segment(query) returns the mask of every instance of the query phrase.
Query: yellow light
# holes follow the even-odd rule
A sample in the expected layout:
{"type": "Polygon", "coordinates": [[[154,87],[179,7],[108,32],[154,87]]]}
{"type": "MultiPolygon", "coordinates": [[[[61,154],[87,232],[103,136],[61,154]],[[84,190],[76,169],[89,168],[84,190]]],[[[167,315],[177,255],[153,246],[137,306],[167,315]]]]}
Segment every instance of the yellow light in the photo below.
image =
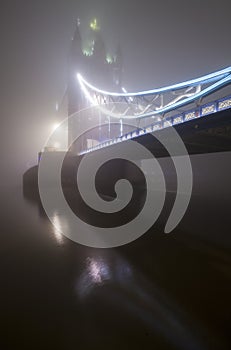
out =
{"type": "Polygon", "coordinates": [[[99,31],[100,29],[100,25],[99,27],[98,22],[96,18],[94,19],[92,19],[94,20],[90,22],[90,28],[94,31],[99,31]]]}

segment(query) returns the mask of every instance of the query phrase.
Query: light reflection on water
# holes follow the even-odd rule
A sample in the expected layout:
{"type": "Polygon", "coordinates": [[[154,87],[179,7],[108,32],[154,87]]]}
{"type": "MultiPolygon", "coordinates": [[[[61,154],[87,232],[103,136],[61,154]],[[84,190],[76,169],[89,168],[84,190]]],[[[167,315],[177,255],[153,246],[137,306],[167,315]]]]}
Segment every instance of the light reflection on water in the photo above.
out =
{"type": "Polygon", "coordinates": [[[77,293],[80,298],[84,298],[88,296],[92,292],[95,287],[103,286],[106,282],[112,282],[123,283],[127,280],[131,278],[132,274],[132,270],[128,263],[121,259],[114,259],[110,263],[108,259],[102,256],[98,256],[96,257],[87,257],[85,263],[85,267],[77,282],[77,293]]]}
{"type": "MultiPolygon", "coordinates": [[[[199,321],[191,319],[191,325],[188,324],[189,315],[159,286],[153,282],[148,281],[143,274],[135,272],[131,264],[123,258],[115,251],[111,250],[109,255],[93,255],[85,259],[83,271],[77,279],[76,286],[77,297],[87,306],[88,300],[95,300],[96,302],[102,302],[102,307],[105,308],[116,305],[130,315],[132,315],[138,322],[142,321],[148,329],[164,337],[166,341],[173,345],[178,349],[197,350],[204,349],[204,346],[201,334],[197,332],[197,337],[194,333],[195,329],[199,326],[199,321]]],[[[95,312],[91,309],[92,317],[95,312]]]]}
{"type": "Polygon", "coordinates": [[[77,283],[77,292],[79,297],[81,298],[85,297],[90,294],[93,288],[102,284],[106,281],[111,279],[111,274],[108,265],[101,259],[96,260],[96,259],[88,257],[85,264],[86,266],[79,279],[77,283]]]}
{"type": "MultiPolygon", "coordinates": [[[[159,336],[165,340],[167,347],[154,347],[158,349],[170,349],[189,350],[209,349],[214,341],[218,344],[217,350],[225,349],[227,333],[224,328],[228,313],[227,309],[229,297],[228,269],[231,262],[227,257],[226,251],[213,242],[223,242],[221,229],[217,235],[217,229],[213,222],[223,222],[223,238],[228,239],[226,232],[226,216],[219,214],[218,218],[213,215],[209,215],[211,222],[207,219],[205,224],[211,223],[208,232],[210,240],[204,240],[205,235],[196,228],[203,227],[204,213],[201,209],[206,207],[208,213],[213,210],[213,204],[208,201],[198,207],[198,199],[195,197],[194,216],[199,220],[191,222],[189,215],[188,220],[183,222],[184,232],[169,236],[159,236],[153,231],[153,236],[145,237],[131,245],[117,249],[101,250],[84,247],[74,243],[61,235],[60,230],[64,224],[63,218],[54,210],[55,229],[45,216],[41,221],[42,214],[36,225],[42,225],[43,235],[39,233],[37,240],[44,236],[42,250],[49,248],[45,270],[49,278],[56,282],[56,289],[48,302],[51,303],[58,290],[68,293],[71,288],[74,295],[71,307],[75,312],[74,320],[79,320],[81,329],[96,335],[90,341],[91,347],[105,331],[114,338],[117,332],[110,329],[111,325],[116,324],[118,332],[122,333],[124,325],[120,327],[121,321],[127,322],[126,331],[131,333],[123,337],[130,342],[137,337],[145,341],[143,337],[145,330],[152,336],[151,348],[156,344],[156,340],[159,336]],[[58,275],[47,272],[47,266],[54,266],[55,271],[60,266],[58,275]],[[107,318],[107,323],[102,320],[101,311],[107,318]],[[63,246],[57,255],[57,246],[63,246]],[[198,224],[194,231],[190,228],[198,224]],[[49,240],[52,234],[55,239],[49,240]],[[203,218],[199,215],[203,212],[203,218]],[[56,259],[54,264],[52,258],[56,259]]],[[[42,277],[39,284],[43,285],[42,277]]],[[[66,319],[70,316],[65,313],[66,319]]],[[[62,300],[67,303],[67,298],[62,300]]]]}
{"type": "Polygon", "coordinates": [[[60,218],[57,212],[54,212],[54,214],[52,218],[53,222],[53,229],[54,235],[58,244],[61,245],[65,244],[64,243],[64,238],[62,233],[62,229],[60,221],[60,218]]]}

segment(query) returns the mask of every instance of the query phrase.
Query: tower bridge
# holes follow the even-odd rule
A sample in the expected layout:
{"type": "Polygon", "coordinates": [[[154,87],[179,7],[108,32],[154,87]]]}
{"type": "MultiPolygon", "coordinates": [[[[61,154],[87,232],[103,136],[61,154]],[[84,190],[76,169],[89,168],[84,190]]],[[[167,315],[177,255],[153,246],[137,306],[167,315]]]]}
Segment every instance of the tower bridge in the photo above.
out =
{"type": "MultiPolygon", "coordinates": [[[[118,154],[123,154],[125,145],[131,140],[137,141],[157,157],[168,157],[169,153],[157,139],[164,138],[165,131],[173,127],[179,134],[189,154],[197,154],[231,151],[231,66],[196,78],[170,85],[145,91],[127,92],[122,83],[122,51],[118,48],[116,58],[107,61],[108,54],[101,37],[97,23],[93,22],[92,29],[92,45],[91,50],[85,51],[80,33],[79,22],[72,41],[69,62],[68,86],[62,99],[61,108],[65,99],[67,103],[67,128],[68,134],[67,149],[71,152],[57,152],[58,148],[48,156],[50,162],[56,162],[58,157],[65,158],[63,174],[64,183],[75,187],[76,177],[76,168],[87,153],[91,159],[96,155],[111,155],[112,151],[118,150],[118,154]]],[[[111,186],[108,179],[115,178],[123,178],[125,173],[134,178],[134,171],[122,161],[109,169],[100,179],[99,185],[103,194],[105,185],[111,186]]],[[[24,182],[37,184],[37,167],[32,175],[32,170],[24,176],[24,182]]],[[[136,160],[143,161],[138,154],[136,160]]],[[[110,189],[106,189],[106,194],[111,193],[110,189]]],[[[135,179],[135,183],[139,183],[139,179],[135,179]]],[[[40,151],[39,160],[42,154],[40,151]]]]}
{"type": "MultiPolygon", "coordinates": [[[[119,47],[113,58],[108,52],[101,36],[100,27],[96,19],[89,24],[90,38],[87,44],[82,40],[79,20],[72,41],[69,60],[69,69],[68,86],[65,94],[67,98],[68,112],[68,148],[76,155],[81,155],[99,150],[132,139],[147,143],[149,133],[159,133],[172,125],[180,134],[190,153],[199,153],[229,150],[231,144],[230,119],[231,97],[231,66],[196,78],[181,82],[176,82],[175,84],[145,91],[127,92],[122,83],[122,53],[119,47]],[[85,131],[79,136],[80,129],[85,131]]],[[[153,141],[148,146],[154,148],[153,141]]]]}

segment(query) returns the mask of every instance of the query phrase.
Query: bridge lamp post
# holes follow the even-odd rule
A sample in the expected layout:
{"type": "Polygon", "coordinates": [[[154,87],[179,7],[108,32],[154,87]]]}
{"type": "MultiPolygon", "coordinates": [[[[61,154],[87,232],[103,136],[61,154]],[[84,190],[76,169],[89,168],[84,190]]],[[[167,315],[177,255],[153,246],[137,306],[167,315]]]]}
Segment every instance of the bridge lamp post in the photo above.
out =
{"type": "Polygon", "coordinates": [[[120,120],[120,136],[124,135],[123,134],[123,122],[121,118],[120,120]]]}

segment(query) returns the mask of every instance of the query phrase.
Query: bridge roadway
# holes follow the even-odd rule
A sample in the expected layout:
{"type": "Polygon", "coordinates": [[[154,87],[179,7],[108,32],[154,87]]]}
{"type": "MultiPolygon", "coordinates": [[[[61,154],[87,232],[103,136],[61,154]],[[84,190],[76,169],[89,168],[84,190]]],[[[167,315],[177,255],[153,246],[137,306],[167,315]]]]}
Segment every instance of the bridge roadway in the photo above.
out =
{"type": "MultiPolygon", "coordinates": [[[[199,154],[215,152],[223,152],[231,150],[231,108],[210,114],[205,117],[196,118],[186,122],[174,125],[173,126],[183,140],[189,154],[199,154]]],[[[166,150],[154,136],[164,132],[161,130],[156,130],[151,136],[150,133],[146,133],[133,137],[132,140],[139,142],[152,152],[157,157],[165,157],[169,155],[166,150]]],[[[102,147],[98,146],[82,153],[82,155],[89,152],[94,152],[94,153],[106,151],[107,147],[109,152],[111,147],[121,149],[126,141],[123,135],[121,138],[122,142],[118,142],[114,143],[112,139],[111,143],[108,141],[102,144],[102,147]]],[[[136,134],[140,134],[138,130],[136,134]]]]}

